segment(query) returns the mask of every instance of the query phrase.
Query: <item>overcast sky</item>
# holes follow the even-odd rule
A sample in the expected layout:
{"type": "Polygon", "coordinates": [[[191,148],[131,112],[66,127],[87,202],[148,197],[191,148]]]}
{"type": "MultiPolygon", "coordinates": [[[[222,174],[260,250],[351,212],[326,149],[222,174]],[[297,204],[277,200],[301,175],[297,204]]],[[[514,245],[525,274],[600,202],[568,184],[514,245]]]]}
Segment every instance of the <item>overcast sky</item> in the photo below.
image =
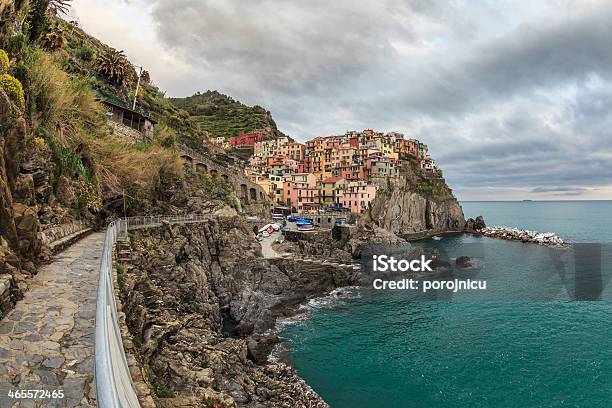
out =
{"type": "Polygon", "coordinates": [[[317,135],[341,134],[348,130],[370,128],[382,131],[399,131],[426,143],[460,200],[549,199],[612,199],[612,1],[578,0],[406,0],[300,0],[175,0],[171,1],[75,0],[72,14],[85,30],[114,47],[125,50],[131,61],[149,70],[154,82],[170,96],[185,96],[212,88],[250,105],[258,104],[270,110],[280,129],[302,142],[317,135]]]}

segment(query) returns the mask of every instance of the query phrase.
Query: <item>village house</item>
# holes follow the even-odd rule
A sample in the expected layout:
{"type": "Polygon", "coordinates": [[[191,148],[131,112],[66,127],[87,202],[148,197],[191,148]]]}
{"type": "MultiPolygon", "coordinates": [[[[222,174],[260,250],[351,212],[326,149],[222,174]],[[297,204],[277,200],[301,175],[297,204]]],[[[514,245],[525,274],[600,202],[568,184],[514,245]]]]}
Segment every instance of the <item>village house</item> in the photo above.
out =
{"type": "Polygon", "coordinates": [[[229,145],[234,148],[239,147],[251,147],[255,145],[255,143],[260,141],[267,137],[269,133],[262,131],[252,131],[250,132],[244,132],[240,133],[235,137],[229,141],[229,145]]]}
{"type": "Polygon", "coordinates": [[[145,112],[135,109],[131,109],[126,102],[112,95],[98,91],[98,99],[103,103],[107,110],[106,116],[109,124],[112,128],[114,133],[129,142],[135,143],[152,139],[154,127],[157,122],[152,115],[146,114],[145,112]]]}
{"type": "Polygon", "coordinates": [[[310,173],[298,173],[296,174],[284,176],[283,193],[283,200],[287,207],[294,208],[298,210],[302,210],[302,204],[306,202],[318,202],[318,190],[316,186],[316,177],[310,173]],[[316,196],[314,190],[317,191],[316,196]]]}
{"type": "Polygon", "coordinates": [[[369,166],[369,177],[382,177],[395,178],[399,177],[400,173],[400,166],[393,162],[387,157],[379,157],[371,160],[369,166]]]}
{"type": "Polygon", "coordinates": [[[339,201],[342,207],[349,208],[351,212],[358,213],[363,213],[368,209],[370,204],[376,197],[376,187],[363,180],[349,182],[347,188],[339,192],[339,201]]]}
{"type": "Polygon", "coordinates": [[[320,203],[329,206],[340,204],[340,191],[346,189],[347,185],[347,181],[340,177],[328,177],[320,182],[320,203]]]}
{"type": "Polygon", "coordinates": [[[294,142],[286,142],[279,146],[278,154],[288,157],[296,161],[304,160],[305,155],[305,145],[300,143],[294,142]]]}
{"type": "Polygon", "coordinates": [[[376,195],[376,187],[368,182],[372,178],[399,178],[404,161],[417,160],[421,171],[425,174],[434,174],[437,169],[435,163],[430,156],[427,146],[415,139],[406,140],[402,133],[394,132],[382,133],[367,129],[361,132],[348,131],[343,135],[322,137],[318,136],[304,144],[290,141],[286,138],[256,141],[254,145],[254,154],[251,158],[249,167],[250,171],[264,173],[268,179],[261,181],[263,187],[276,197],[277,202],[298,210],[308,210],[340,205],[354,212],[364,212],[376,195]]]}

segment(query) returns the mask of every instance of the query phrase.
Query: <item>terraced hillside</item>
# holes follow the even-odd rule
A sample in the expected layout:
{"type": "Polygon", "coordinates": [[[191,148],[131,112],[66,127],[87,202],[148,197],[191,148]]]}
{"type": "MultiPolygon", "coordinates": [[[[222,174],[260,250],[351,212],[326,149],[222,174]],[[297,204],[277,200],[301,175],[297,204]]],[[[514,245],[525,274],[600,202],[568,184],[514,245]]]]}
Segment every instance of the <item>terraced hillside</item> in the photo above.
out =
{"type": "Polygon", "coordinates": [[[198,92],[193,96],[182,98],[169,98],[175,107],[188,112],[193,120],[199,125],[201,130],[207,131],[210,135],[232,137],[243,131],[262,130],[267,130],[276,135],[281,135],[269,111],[259,106],[250,107],[230,97],[215,91],[198,92]]]}

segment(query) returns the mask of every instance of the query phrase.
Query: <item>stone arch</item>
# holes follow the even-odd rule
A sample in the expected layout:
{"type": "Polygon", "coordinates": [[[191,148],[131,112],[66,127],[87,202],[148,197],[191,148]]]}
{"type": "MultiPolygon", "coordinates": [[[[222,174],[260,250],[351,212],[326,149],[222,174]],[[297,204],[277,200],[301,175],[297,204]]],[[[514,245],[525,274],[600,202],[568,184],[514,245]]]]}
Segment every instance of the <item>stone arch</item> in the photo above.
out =
{"type": "Polygon", "coordinates": [[[263,192],[260,191],[259,194],[259,198],[262,202],[264,200],[264,196],[263,192]]]}
{"type": "Polygon", "coordinates": [[[242,200],[246,200],[247,198],[247,185],[245,184],[241,184],[240,187],[240,199],[242,200]]]}
{"type": "Polygon", "coordinates": [[[206,173],[208,170],[208,168],[206,164],[199,162],[197,163],[196,164],[196,171],[199,172],[206,173]]]}
{"type": "Polygon", "coordinates": [[[215,169],[211,169],[210,172],[211,177],[213,177],[214,178],[218,176],[218,171],[215,169]]]}
{"type": "Polygon", "coordinates": [[[252,187],[249,190],[249,196],[250,200],[257,200],[257,196],[256,189],[252,187]]]}
{"type": "Polygon", "coordinates": [[[185,162],[185,164],[193,165],[193,160],[190,156],[186,155],[181,155],[181,160],[182,158],[185,162]]]}

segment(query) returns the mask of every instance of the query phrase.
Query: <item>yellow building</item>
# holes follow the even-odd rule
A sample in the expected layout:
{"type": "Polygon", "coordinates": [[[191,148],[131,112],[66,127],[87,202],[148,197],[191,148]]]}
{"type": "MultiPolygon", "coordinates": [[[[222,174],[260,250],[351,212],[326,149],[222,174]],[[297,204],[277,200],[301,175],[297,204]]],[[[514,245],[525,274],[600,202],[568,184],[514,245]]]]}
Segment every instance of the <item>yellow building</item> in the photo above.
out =
{"type": "Polygon", "coordinates": [[[330,206],[334,204],[339,204],[340,191],[345,190],[348,184],[344,178],[340,177],[328,177],[320,182],[320,192],[319,196],[322,204],[330,206]]]}

